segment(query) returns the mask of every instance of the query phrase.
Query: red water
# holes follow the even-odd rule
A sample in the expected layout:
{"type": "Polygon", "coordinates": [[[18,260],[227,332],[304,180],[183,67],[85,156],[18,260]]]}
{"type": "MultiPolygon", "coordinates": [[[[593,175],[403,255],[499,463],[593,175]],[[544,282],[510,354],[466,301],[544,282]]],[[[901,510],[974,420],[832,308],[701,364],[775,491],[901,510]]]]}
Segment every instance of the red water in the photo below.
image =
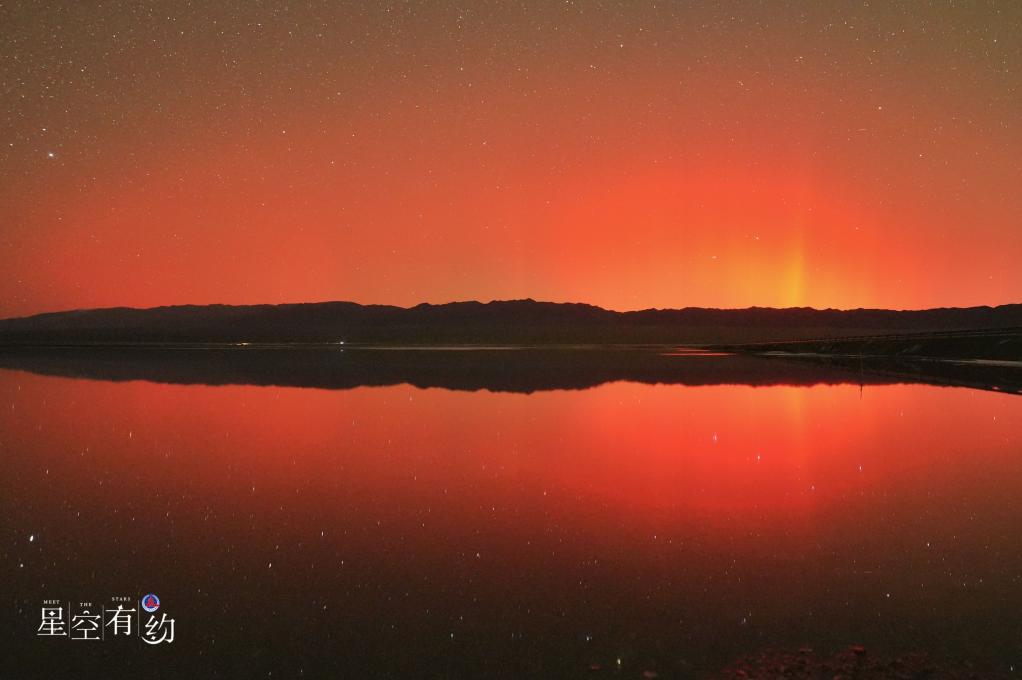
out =
{"type": "Polygon", "coordinates": [[[119,659],[123,667],[140,668],[156,659],[170,670],[200,671],[211,655],[228,655],[233,669],[277,677],[348,675],[568,676],[589,673],[592,664],[636,677],[648,669],[668,677],[706,674],[741,655],[769,647],[835,649],[855,643],[890,654],[924,651],[1003,670],[1022,663],[1022,538],[1022,398],[989,392],[918,385],[793,387],[604,385],[593,389],[515,394],[390,387],[340,391],[98,382],[0,371],[0,460],[5,639],[14,644],[9,669],[43,658],[56,670],[119,659]],[[103,601],[150,592],[176,620],[178,640],[161,648],[110,639],[83,651],[81,642],[36,638],[43,599],[103,601]]]}

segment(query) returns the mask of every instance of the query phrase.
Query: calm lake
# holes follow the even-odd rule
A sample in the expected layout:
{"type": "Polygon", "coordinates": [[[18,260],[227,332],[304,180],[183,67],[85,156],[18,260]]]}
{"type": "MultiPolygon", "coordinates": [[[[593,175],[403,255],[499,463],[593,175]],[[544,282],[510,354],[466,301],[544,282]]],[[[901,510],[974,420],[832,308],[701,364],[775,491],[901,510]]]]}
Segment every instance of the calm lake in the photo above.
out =
{"type": "Polygon", "coordinates": [[[342,352],[320,362],[280,353],[236,360],[48,357],[0,361],[0,504],[5,673],[157,669],[147,678],[193,670],[196,678],[238,674],[265,677],[705,677],[743,656],[769,649],[834,652],[861,644],[871,654],[895,657],[916,652],[1006,673],[1022,666],[1022,397],[993,391],[934,385],[815,366],[727,356],[674,356],[661,378],[643,359],[553,362],[531,375],[521,373],[529,357],[435,358],[436,353],[410,352],[347,370],[342,352]],[[110,607],[112,598],[153,592],[177,624],[174,643],[148,646],[135,639],[78,640],[37,636],[44,600],[110,607]]]}

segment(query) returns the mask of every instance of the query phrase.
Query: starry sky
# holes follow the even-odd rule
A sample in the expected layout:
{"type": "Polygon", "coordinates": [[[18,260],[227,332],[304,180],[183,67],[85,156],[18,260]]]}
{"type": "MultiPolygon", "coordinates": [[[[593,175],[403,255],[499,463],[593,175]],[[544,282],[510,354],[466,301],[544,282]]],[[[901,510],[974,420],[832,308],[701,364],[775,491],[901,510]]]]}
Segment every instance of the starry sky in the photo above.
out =
{"type": "Polygon", "coordinates": [[[521,298],[588,302],[615,309],[694,306],[934,307],[1022,302],[1022,2],[801,1],[379,2],[296,1],[0,2],[0,317],[81,307],[342,300],[392,304],[521,298]]]}

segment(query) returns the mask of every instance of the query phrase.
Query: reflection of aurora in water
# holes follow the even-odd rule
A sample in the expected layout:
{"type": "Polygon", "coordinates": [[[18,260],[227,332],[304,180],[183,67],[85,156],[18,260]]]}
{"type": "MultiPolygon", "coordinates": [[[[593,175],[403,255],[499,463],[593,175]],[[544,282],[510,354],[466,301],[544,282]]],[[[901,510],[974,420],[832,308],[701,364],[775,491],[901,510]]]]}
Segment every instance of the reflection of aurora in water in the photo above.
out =
{"type": "MultiPolygon", "coordinates": [[[[7,478],[16,481],[0,500],[7,524],[25,530],[5,535],[3,577],[20,608],[3,613],[6,634],[27,640],[41,598],[150,588],[170,603],[182,631],[165,663],[170,670],[192,670],[207,649],[230,652],[244,669],[285,673],[296,658],[309,673],[413,674],[425,667],[459,675],[579,675],[595,664],[636,674],[710,671],[758,649],[810,647],[825,655],[858,643],[887,658],[922,650],[1004,669],[1018,649],[1022,532],[1014,501],[1022,490],[1022,399],[1004,394],[920,385],[833,385],[797,386],[605,384],[595,389],[514,394],[394,386],[337,390],[239,386],[219,387],[77,380],[0,371],[0,425],[7,478]]],[[[90,662],[83,652],[55,653],[30,640],[15,652],[14,664],[45,652],[56,669],[90,662]]],[[[152,659],[129,649],[122,664],[138,669],[152,659]]]]}

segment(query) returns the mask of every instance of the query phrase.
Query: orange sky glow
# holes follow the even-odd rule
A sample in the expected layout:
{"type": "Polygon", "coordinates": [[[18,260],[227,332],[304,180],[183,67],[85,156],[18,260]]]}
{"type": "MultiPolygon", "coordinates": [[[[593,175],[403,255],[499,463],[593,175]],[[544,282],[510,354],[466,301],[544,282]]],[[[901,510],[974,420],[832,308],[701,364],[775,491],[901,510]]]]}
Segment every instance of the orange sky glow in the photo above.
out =
{"type": "Polygon", "coordinates": [[[670,4],[521,5],[488,11],[437,6],[397,12],[326,5],[252,12],[232,25],[220,7],[193,7],[173,21],[153,15],[145,37],[124,28],[112,11],[56,5],[7,14],[19,60],[4,60],[0,76],[15,97],[1,121],[0,317],[82,307],[343,300],[392,304],[521,298],[587,302],[610,308],[784,306],[917,308],[1022,302],[1022,131],[1018,119],[1022,57],[1019,8],[871,8],[860,3],[794,3],[783,13],[722,2],[702,9],[670,4]]]}

